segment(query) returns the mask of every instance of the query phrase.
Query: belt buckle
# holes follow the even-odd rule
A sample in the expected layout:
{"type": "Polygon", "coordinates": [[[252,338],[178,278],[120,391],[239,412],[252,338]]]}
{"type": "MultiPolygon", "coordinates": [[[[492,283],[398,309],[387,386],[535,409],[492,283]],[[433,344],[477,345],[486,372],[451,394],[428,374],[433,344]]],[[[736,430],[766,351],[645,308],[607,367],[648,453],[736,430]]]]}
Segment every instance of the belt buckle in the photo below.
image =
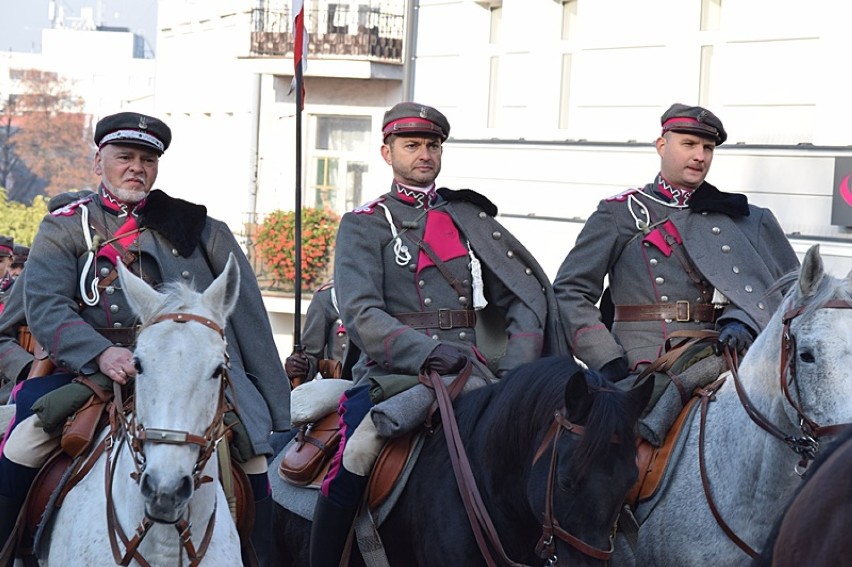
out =
{"type": "Polygon", "coordinates": [[[690,322],[690,303],[685,300],[678,300],[676,303],[676,310],[675,317],[677,322],[690,322]],[[682,316],[682,314],[685,310],[685,316],[682,316]]]}
{"type": "Polygon", "coordinates": [[[444,330],[449,330],[453,328],[453,319],[451,309],[440,309],[437,311],[438,315],[438,325],[439,329],[444,330]]]}

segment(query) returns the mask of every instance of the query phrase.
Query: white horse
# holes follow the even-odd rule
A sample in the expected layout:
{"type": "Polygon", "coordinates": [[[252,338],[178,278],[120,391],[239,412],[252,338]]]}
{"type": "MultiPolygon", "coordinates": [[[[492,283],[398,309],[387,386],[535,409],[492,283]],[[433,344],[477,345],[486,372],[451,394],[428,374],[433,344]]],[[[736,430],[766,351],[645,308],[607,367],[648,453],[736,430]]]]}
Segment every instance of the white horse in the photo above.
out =
{"type": "Polygon", "coordinates": [[[739,366],[739,385],[729,376],[708,406],[703,446],[700,442],[700,415],[692,418],[685,447],[676,462],[670,464],[669,483],[658,497],[637,506],[636,515],[640,525],[635,561],[638,566],[746,565],[752,560],[747,549],[758,552],[800,481],[803,458],[816,451],[821,438],[828,439],[843,424],[852,423],[852,272],[841,280],[825,273],[817,245],[807,252],[796,284],[789,292],[763,332],[757,338],[739,366]],[[703,458],[711,498],[706,497],[699,465],[703,458]],[[744,546],[733,543],[733,538],[739,538],[744,546]],[[715,518],[709,500],[720,518],[715,518]],[[790,347],[783,359],[782,348],[790,347]]]}
{"type": "Polygon", "coordinates": [[[216,448],[221,430],[227,359],[223,328],[237,300],[240,274],[232,256],[221,274],[202,295],[179,283],[167,288],[168,293],[159,293],[118,264],[120,280],[129,302],[143,323],[136,342],[135,410],[125,420],[126,430],[120,430],[85,478],[70,491],[55,516],[49,535],[47,556],[41,558],[41,564],[61,566],[118,564],[123,557],[133,558],[132,565],[170,566],[193,565],[233,567],[241,565],[240,542],[219,478],[216,448]]]}

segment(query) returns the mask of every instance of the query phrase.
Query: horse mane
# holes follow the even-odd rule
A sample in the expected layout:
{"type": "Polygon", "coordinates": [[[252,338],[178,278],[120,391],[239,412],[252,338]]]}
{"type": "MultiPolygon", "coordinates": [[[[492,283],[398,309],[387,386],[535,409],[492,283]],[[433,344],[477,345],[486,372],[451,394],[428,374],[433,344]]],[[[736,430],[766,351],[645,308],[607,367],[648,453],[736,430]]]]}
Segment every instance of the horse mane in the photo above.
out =
{"type": "MultiPolygon", "coordinates": [[[[531,463],[532,456],[553,420],[554,413],[564,406],[565,388],[569,378],[581,369],[572,357],[552,356],[519,366],[496,384],[482,388],[464,396],[458,401],[456,415],[460,432],[467,439],[472,439],[471,445],[482,445],[486,466],[498,476],[507,474],[506,462],[520,462],[531,463]]],[[[586,429],[577,450],[574,461],[577,472],[581,474],[606,451],[610,450],[613,437],[625,440],[620,446],[629,451],[634,435],[633,424],[629,421],[626,394],[612,386],[595,373],[586,371],[585,375],[589,389],[594,392],[593,403],[583,423],[586,429]]]]}

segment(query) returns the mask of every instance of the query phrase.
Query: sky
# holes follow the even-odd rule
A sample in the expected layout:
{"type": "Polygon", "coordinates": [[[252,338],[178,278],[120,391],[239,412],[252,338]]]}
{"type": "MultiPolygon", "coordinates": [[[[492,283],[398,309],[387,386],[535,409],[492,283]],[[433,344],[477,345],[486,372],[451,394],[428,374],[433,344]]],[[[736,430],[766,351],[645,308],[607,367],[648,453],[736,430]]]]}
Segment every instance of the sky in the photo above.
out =
{"type": "MultiPolygon", "coordinates": [[[[156,22],[157,0],[56,0],[57,6],[62,6],[67,22],[72,18],[80,18],[82,7],[90,7],[94,10],[96,24],[118,27],[125,27],[147,39],[146,51],[151,51],[156,55],[156,22]]],[[[41,49],[41,29],[52,27],[49,17],[49,0],[0,0],[0,50],[9,51],[39,53],[41,49]]]]}

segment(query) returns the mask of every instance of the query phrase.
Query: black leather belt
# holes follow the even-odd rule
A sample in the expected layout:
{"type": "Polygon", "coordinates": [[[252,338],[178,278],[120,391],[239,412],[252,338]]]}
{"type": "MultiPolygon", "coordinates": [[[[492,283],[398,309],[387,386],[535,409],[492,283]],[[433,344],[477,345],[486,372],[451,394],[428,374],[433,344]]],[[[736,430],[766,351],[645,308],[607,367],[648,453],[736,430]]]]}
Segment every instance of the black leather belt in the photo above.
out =
{"type": "Polygon", "coordinates": [[[471,328],[475,326],[476,322],[476,316],[475,311],[470,309],[462,310],[439,309],[438,311],[403,313],[398,313],[394,315],[400,322],[415,329],[436,329],[447,330],[455,328],[471,328]]]}
{"type": "Polygon", "coordinates": [[[615,306],[614,321],[656,321],[665,320],[679,322],[715,322],[721,310],[710,304],[692,304],[687,301],[682,300],[674,303],[635,305],[623,305],[615,306]]]}

